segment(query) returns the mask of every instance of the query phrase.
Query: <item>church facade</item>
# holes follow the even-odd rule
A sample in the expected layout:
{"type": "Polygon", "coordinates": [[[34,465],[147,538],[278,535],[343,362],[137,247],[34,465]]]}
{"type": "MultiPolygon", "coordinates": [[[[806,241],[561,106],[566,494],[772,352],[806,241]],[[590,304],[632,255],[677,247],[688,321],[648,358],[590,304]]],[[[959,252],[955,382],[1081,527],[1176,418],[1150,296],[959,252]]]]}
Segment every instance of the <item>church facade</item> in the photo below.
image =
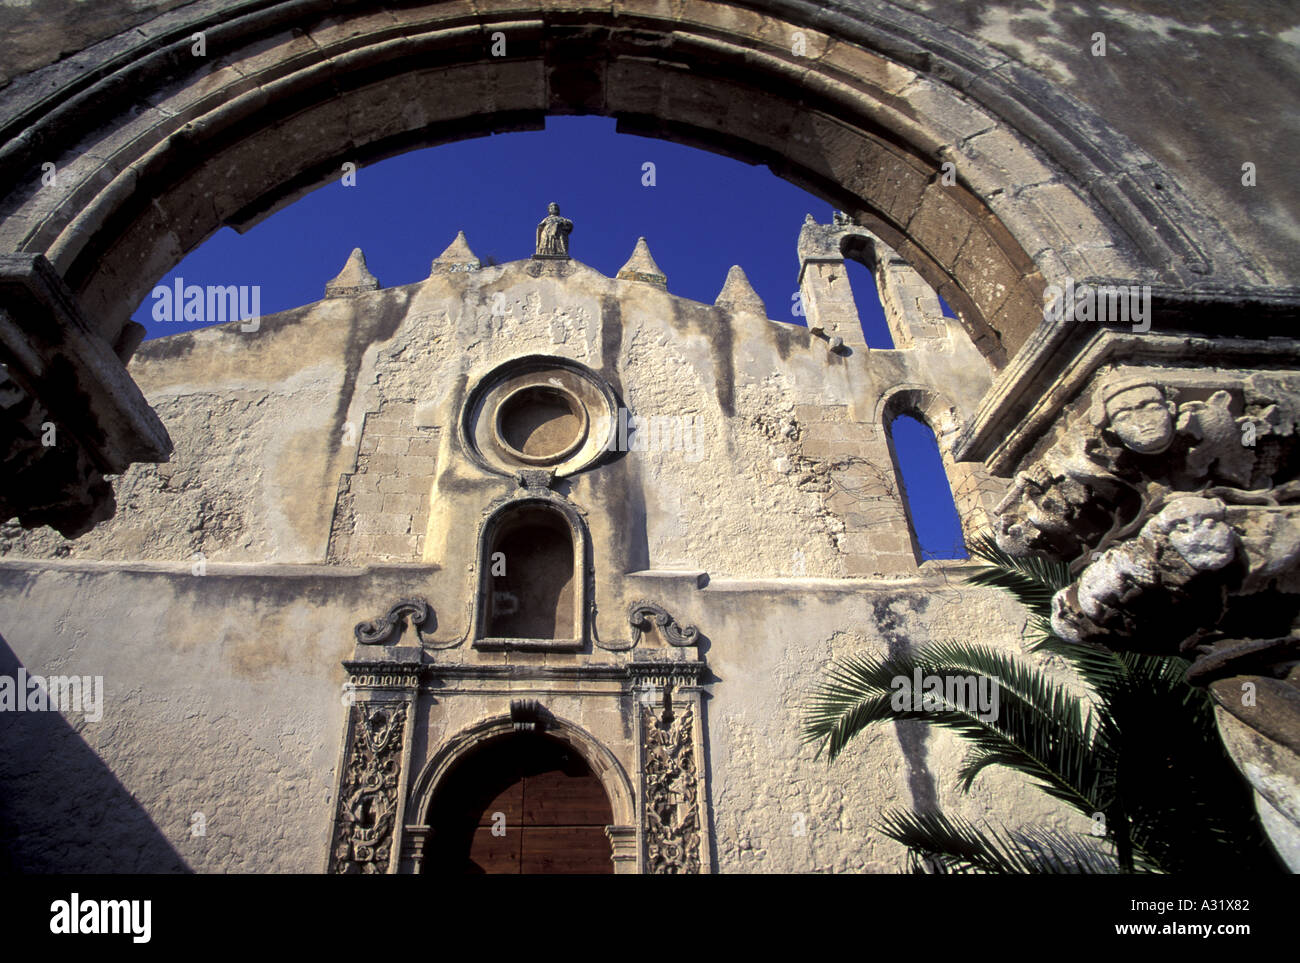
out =
{"type": "MultiPolygon", "coordinates": [[[[135,807],[141,870],[647,872],[901,870],[905,851],[869,829],[888,806],[940,806],[986,819],[1069,822],[1028,785],[995,774],[996,795],[956,793],[957,742],[911,723],[869,734],[851,756],[831,765],[800,742],[800,706],[832,656],[893,653],[929,638],[994,639],[1018,653],[1021,622],[997,593],[962,586],[961,563],[921,562],[888,431],[894,416],[910,412],[932,426],[946,450],[992,377],[958,320],[944,317],[934,292],[883,241],[847,220],[803,226],[797,245],[808,328],[772,321],[741,270],[733,267],[712,306],[672,296],[644,238],[613,279],[568,256],[569,222],[551,205],[532,259],[483,267],[461,233],[418,284],[382,289],[358,250],[315,305],[145,342],[130,369],[177,444],[170,463],[135,466],[117,482],[118,514],[78,540],[9,528],[1,570],[8,595],[6,632],[31,665],[53,665],[70,648],[105,677],[104,720],[77,726],[88,770],[54,778],[120,783],[135,807]],[[874,268],[897,350],[868,350],[845,274],[846,249],[874,268]]],[[[14,858],[31,867],[114,869],[121,853],[90,848],[69,812],[24,813],[31,836],[7,841],[14,858]]],[[[946,457],[966,530],[983,532],[1005,485],[946,457]]]]}
{"type": "Polygon", "coordinates": [[[1087,831],[1005,772],[985,771],[968,796],[954,792],[959,747],[942,733],[879,726],[831,767],[798,742],[799,702],[831,659],[952,636],[1021,651],[1024,612],[996,594],[962,585],[960,566],[919,562],[889,442],[892,418],[911,412],[934,430],[966,536],[989,530],[1004,551],[1067,564],[1071,582],[1053,597],[1052,629],[1063,639],[1184,659],[1212,699],[1218,735],[1281,858],[1300,870],[1300,339],[1300,207],[1293,188],[1297,27],[1268,4],[1207,13],[1144,0],[1072,7],[980,0],[681,0],[367,4],[347,0],[96,0],[92,17],[78,4],[0,4],[0,521],[0,860],[20,870],[405,871],[556,868],[557,852],[604,871],[893,870],[903,853],[871,829],[881,809],[900,804],[998,823],[1087,831]],[[711,306],[675,297],[645,245],[610,279],[568,256],[580,231],[559,210],[519,212],[537,257],[486,267],[458,237],[419,284],[381,288],[357,253],[313,305],[147,343],[131,315],[161,277],[221,227],[243,231],[349,168],[465,137],[541,128],[555,114],[614,117],[620,128],[761,164],[846,212],[829,224],[805,224],[797,241],[806,330],[774,323],[737,270],[711,306]],[[842,273],[845,258],[873,269],[897,348],[867,350],[842,273]]]}

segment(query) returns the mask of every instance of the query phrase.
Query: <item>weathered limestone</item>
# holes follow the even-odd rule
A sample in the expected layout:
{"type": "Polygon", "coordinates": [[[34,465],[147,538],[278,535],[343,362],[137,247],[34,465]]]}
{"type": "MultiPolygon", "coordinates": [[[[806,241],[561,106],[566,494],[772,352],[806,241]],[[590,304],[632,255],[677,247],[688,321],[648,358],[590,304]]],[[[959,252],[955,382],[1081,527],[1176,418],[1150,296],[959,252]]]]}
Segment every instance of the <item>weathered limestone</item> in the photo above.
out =
{"type": "MultiPolygon", "coordinates": [[[[871,813],[900,800],[991,817],[994,808],[951,789],[961,749],[946,738],[866,738],[859,758],[830,770],[798,742],[799,699],[829,654],[896,650],[941,630],[1015,644],[1015,615],[987,590],[965,589],[937,562],[920,568],[888,440],[886,419],[907,410],[942,428],[971,415],[992,370],[970,344],[829,355],[819,337],[770,321],[738,268],[715,306],[674,297],[661,285],[605,277],[573,259],[532,260],[434,274],[416,285],[356,292],[263,318],[256,339],[230,324],[144,344],[132,365],[178,442],[173,466],[132,468],[119,482],[123,505],[116,517],[77,541],[6,531],[0,545],[9,645],[33,671],[63,651],[62,625],[94,638],[84,659],[109,659],[123,632],[159,640],[149,684],[179,708],[200,665],[216,706],[226,687],[278,681],[302,660],[293,703],[264,705],[260,717],[298,752],[285,777],[311,788],[310,803],[277,812],[283,793],[228,792],[201,806],[141,775],[150,758],[165,757],[174,777],[204,793],[208,763],[111,702],[112,739],[86,734],[106,773],[119,774],[160,833],[146,847],[154,866],[389,872],[424,870],[439,842],[436,799],[463,760],[518,731],[540,732],[571,746],[598,777],[614,816],[604,829],[611,868],[620,872],[899,869],[901,853],[871,832],[871,813]],[[185,836],[186,819],[219,804],[221,849],[185,836]],[[946,407],[931,382],[950,377],[954,363],[967,369],[968,385],[946,407]],[[62,608],[71,596],[115,599],[68,622],[62,608]],[[283,629],[306,610],[305,631],[283,629]],[[292,854],[269,840],[293,838],[292,854]]],[[[32,815],[40,832],[14,850],[30,866],[52,865],[55,850],[85,869],[104,865],[75,835],[32,815]]],[[[997,819],[1058,818],[1026,785],[997,777],[997,819]]],[[[202,711],[211,738],[242,745],[244,719],[202,711]]],[[[971,528],[987,527],[983,504],[965,502],[971,528]]],[[[129,669],[117,668],[109,693],[137,684],[129,669]]],[[[646,251],[629,262],[639,275],[656,270],[646,251]]],[[[469,263],[461,237],[443,263],[469,263]]]]}
{"type": "MultiPolygon", "coordinates": [[[[224,223],[242,229],[332,177],[341,155],[363,162],[411,146],[540,123],[547,112],[594,112],[619,117],[629,130],[709,145],[754,162],[780,157],[779,172],[837,201],[910,264],[953,308],[985,357],[1001,368],[1035,334],[1042,286],[1088,276],[1254,288],[1287,283],[1288,273],[1258,236],[1296,230],[1284,191],[1248,191],[1237,169],[1196,184],[1215,203],[1207,214],[1160,164],[1177,136],[1148,140],[1147,132],[1186,112],[1148,110],[1092,82],[1101,58],[1057,44],[1031,64],[1021,59],[1026,38],[1008,42],[993,7],[976,15],[939,3],[922,15],[900,4],[842,5],[831,15],[806,0],[764,0],[761,11],[718,3],[672,11],[656,1],[566,6],[563,14],[512,3],[475,14],[471,25],[458,5],[377,12],[337,8],[324,0],[282,0],[255,11],[223,0],[168,10],[102,0],[103,16],[71,28],[46,12],[10,24],[14,65],[0,67],[0,173],[12,189],[0,208],[0,248],[48,257],[107,346],[127,357],[138,338],[126,320],[157,278],[224,223]],[[195,34],[220,36],[221,60],[193,53],[195,34]],[[509,35],[511,57],[494,57],[484,37],[509,35]],[[1064,57],[1075,65],[1061,77],[1039,72],[1064,57]],[[59,30],[77,42],[104,39],[72,56],[59,30]],[[407,55],[389,56],[396,41],[407,55]]],[[[1211,135],[1197,126],[1182,133],[1213,146],[1200,170],[1217,169],[1227,140],[1245,157],[1272,153],[1232,130],[1236,102],[1211,135]]],[[[1109,10],[1097,19],[1158,57],[1165,32],[1134,30],[1133,14],[1109,10]]],[[[1274,45],[1277,24],[1253,23],[1224,42],[1274,45]]],[[[1137,58],[1110,58],[1106,77],[1137,58]]],[[[1277,71],[1266,71],[1251,82],[1268,89],[1277,71]]],[[[1171,160],[1182,175],[1191,170],[1180,151],[1171,160]]],[[[1278,147],[1272,166],[1282,170],[1289,150],[1278,147]]]]}
{"type": "MultiPolygon", "coordinates": [[[[1005,479],[1017,478],[997,527],[1007,546],[1077,561],[1078,578],[1059,605],[1061,631],[1114,644],[1186,648],[1221,705],[1220,729],[1283,853],[1295,863],[1294,517],[1287,407],[1295,368],[1297,198],[1276,175],[1295,154],[1284,60],[1295,33],[1269,11],[1235,10],[1230,25],[1182,22],[1147,2],[1051,11],[983,3],[762,3],[498,5],[473,11],[447,3],[378,11],[314,0],[260,4],[97,0],[93,18],[54,5],[0,6],[1,249],[11,253],[0,309],[5,486],[0,513],[76,535],[112,513],[107,475],[118,474],[122,517],[75,542],[6,525],[0,547],[43,561],[4,563],[9,640],[25,658],[56,664],[73,648],[106,666],[159,661],[140,639],[166,638],[173,661],[156,680],[172,700],[161,713],[124,707],[117,726],[67,767],[131,831],[141,867],[260,868],[246,852],[330,850],[353,868],[417,864],[422,826],[404,827],[391,797],[355,796],[325,813],[314,731],[347,731],[322,682],[358,609],[397,594],[376,566],[408,563],[435,600],[466,598],[464,519],[481,510],[486,482],[458,462],[465,385],[510,361],[503,344],[581,365],[619,387],[670,452],[687,453],[685,411],[707,454],[683,466],[629,452],[566,480],[564,497],[593,505],[592,553],[616,561],[592,599],[654,594],[718,633],[710,754],[717,833],[705,846],[681,812],[658,815],[656,866],[676,842],[714,851],[720,868],[879,868],[896,859],[847,815],[909,791],[918,807],[938,801],[923,779],[886,786],[892,755],[871,755],[860,794],[825,779],[787,742],[790,716],[772,712],[836,646],[901,645],[944,624],[967,634],[1014,613],[949,606],[907,563],[905,516],[882,463],[893,413],[917,412],[937,433],[968,535],[987,526],[1005,479]],[[222,224],[244,229],[356,161],[446,139],[539,125],[548,112],[615,115],[624,129],[709,146],[772,168],[843,206],[851,216],[806,232],[830,253],[801,260],[805,302],[831,348],[770,324],[742,288],[713,307],[671,301],[650,272],[615,283],[568,259],[567,232],[548,230],[544,264],[483,271],[462,236],[433,264],[429,283],[381,292],[360,270],[322,303],[274,317],[256,351],[229,325],[144,349],[127,317],[157,279],[222,224]],[[157,756],[175,768],[221,757],[244,789],[258,777],[230,749],[251,737],[185,687],[200,676],[228,696],[269,671],[276,679],[248,709],[257,719],[310,666],[297,707],[251,741],[277,760],[266,802],[212,790],[244,823],[206,846],[184,832],[191,802],[155,776],[157,756]],[[1077,282],[1151,286],[1151,329],[1044,318],[1042,292],[1077,282]],[[899,351],[863,352],[835,271],[844,256],[872,265],[899,351]],[[888,571],[897,585],[782,594],[782,579],[888,571]],[[603,297],[635,305],[616,356],[603,339],[603,297]],[[133,373],[179,443],[169,465],[170,441],[121,366],[136,353],[133,373]],[[466,348],[437,390],[410,375],[466,348]],[[102,617],[42,606],[51,596],[95,600],[102,617]],[[1205,59],[1227,56],[1237,82],[1206,84],[1205,59]],[[1143,385],[1111,384],[1110,368],[1164,371],[1143,385]],[[968,340],[938,314],[920,279],[955,309],[968,340]],[[811,816],[824,835],[806,840],[788,833],[790,814],[811,816]],[[771,785],[768,746],[787,759],[791,783],[771,785]],[[140,749],[160,718],[181,735],[140,749]],[[192,53],[196,32],[220,43],[219,57],[192,53]],[[495,58],[484,38],[506,33],[512,56],[495,58]],[[589,476],[616,477],[609,506],[589,476]],[[1152,62],[1179,84],[1144,84],[1152,62]],[[263,645],[263,633],[298,639],[297,649],[263,645]],[[366,835],[382,824],[395,836],[388,850],[366,835]],[[200,630],[159,613],[189,611],[200,630]],[[429,511],[446,498],[462,515],[429,511]],[[815,642],[790,640],[792,621],[815,642]]],[[[575,740],[590,730],[622,742],[620,767],[682,759],[708,721],[650,714],[633,754],[626,720],[586,719],[597,685],[586,677],[552,719],[575,740]]],[[[58,799],[19,802],[33,830],[18,848],[34,867],[74,850],[87,868],[112,866],[111,854],[81,840],[58,799]]],[[[451,727],[538,725],[486,690],[451,727]]],[[[613,857],[624,870],[647,860],[646,824],[608,826],[613,857]]],[[[552,396],[538,425],[516,424],[521,446],[576,417],[552,396]]],[[[12,738],[77,744],[72,731],[28,721],[12,738]]],[[[572,655],[499,652],[534,687],[528,659],[572,655]]],[[[650,770],[628,775],[643,794],[662,784],[650,770]]],[[[540,492],[546,472],[531,467],[520,489],[540,492]]],[[[471,630],[459,613],[439,644],[471,630]]],[[[632,699],[621,674],[603,697],[632,699]]]]}
{"type": "Polygon", "coordinates": [[[464,231],[458,231],[455,238],[441,254],[432,262],[431,271],[431,276],[439,274],[478,270],[481,266],[481,262],[469,247],[464,231]]]}
{"type": "Polygon", "coordinates": [[[550,258],[567,259],[569,255],[569,236],[573,229],[573,222],[566,218],[561,217],[559,205],[553,202],[548,205],[548,214],[538,226],[536,233],[536,250],[533,258],[550,258]]]}
{"type": "Polygon", "coordinates": [[[839,343],[865,349],[866,344],[839,242],[843,233],[842,224],[833,224],[829,231],[808,215],[799,237],[798,250],[800,265],[799,282],[801,298],[810,332],[840,339],[839,343]]]}
{"type": "Polygon", "coordinates": [[[761,298],[753,288],[740,265],[733,265],[729,270],[723,285],[715,301],[716,305],[738,314],[758,318],[766,318],[766,308],[761,298]]]}
{"type": "Polygon", "coordinates": [[[5,446],[2,452],[5,480],[0,496],[0,515],[7,519],[16,516],[26,528],[48,525],[73,538],[114,513],[114,495],[103,475],[123,472],[133,461],[164,462],[173,446],[161,422],[127,374],[123,363],[141,334],[138,324],[121,333],[121,358],[92,329],[64,283],[41,255],[0,254],[0,406],[5,446]]]}
{"type": "Polygon", "coordinates": [[[377,290],[380,286],[379,282],[367,267],[364,254],[360,248],[354,248],[340,273],[325,286],[325,298],[345,297],[368,291],[377,290]]]}
{"type": "Polygon", "coordinates": [[[667,287],[667,279],[651,255],[645,237],[639,237],[632,254],[622,267],[618,271],[616,276],[622,280],[632,280],[655,284],[661,287],[667,287]]]}

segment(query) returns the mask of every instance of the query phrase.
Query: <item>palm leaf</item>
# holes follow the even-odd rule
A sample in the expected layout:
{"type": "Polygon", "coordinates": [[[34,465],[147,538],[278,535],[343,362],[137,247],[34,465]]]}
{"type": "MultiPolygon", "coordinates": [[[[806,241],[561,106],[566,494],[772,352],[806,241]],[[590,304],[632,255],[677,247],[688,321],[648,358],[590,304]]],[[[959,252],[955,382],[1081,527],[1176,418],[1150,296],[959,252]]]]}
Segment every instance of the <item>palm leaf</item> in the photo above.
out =
{"type": "Polygon", "coordinates": [[[913,858],[912,867],[917,870],[924,865],[932,871],[942,873],[1054,874],[1111,874],[1121,872],[1112,850],[1102,841],[1091,837],[1034,830],[1013,832],[985,831],[962,819],[937,813],[922,813],[894,810],[882,814],[881,831],[887,836],[907,846],[913,858]]]}
{"type": "Polygon", "coordinates": [[[977,774],[988,765],[999,764],[1028,775],[1045,791],[1089,816],[1108,803],[1110,794],[1102,762],[1108,757],[1106,747],[1098,743],[1096,729],[1081,700],[1034,668],[991,649],[952,642],[921,647],[916,653],[888,658],[858,657],[833,664],[806,707],[802,733],[804,742],[816,742],[834,760],[857,734],[874,722],[918,720],[955,731],[974,747],[960,775],[967,790],[977,774]],[[946,691],[938,695],[939,709],[924,711],[908,700],[897,700],[894,685],[898,679],[912,680],[919,671],[921,676],[947,678],[974,675],[992,679],[998,686],[997,713],[988,715],[946,691]]]}
{"type": "Polygon", "coordinates": [[[1067,564],[1030,556],[1018,557],[1010,555],[998,547],[992,536],[986,532],[972,538],[969,549],[970,555],[983,559],[990,564],[974,568],[965,578],[971,584],[1000,588],[1008,592],[1037,617],[1044,619],[1050,617],[1052,598],[1056,592],[1070,584],[1071,578],[1067,564]]]}

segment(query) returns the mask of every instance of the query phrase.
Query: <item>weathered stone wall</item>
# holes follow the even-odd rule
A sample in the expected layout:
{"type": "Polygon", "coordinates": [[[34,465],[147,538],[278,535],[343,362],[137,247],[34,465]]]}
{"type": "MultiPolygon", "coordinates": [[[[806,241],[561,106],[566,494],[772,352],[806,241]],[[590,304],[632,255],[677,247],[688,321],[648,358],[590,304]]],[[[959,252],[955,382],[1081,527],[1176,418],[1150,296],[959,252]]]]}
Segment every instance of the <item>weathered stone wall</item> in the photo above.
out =
{"type": "MultiPolygon", "coordinates": [[[[647,548],[624,568],[678,568],[730,575],[835,576],[911,571],[915,564],[897,479],[885,439],[881,398],[895,385],[948,383],[968,414],[991,375],[956,329],[948,340],[911,351],[830,352],[805,330],[674,297],[656,285],[608,279],[574,261],[567,278],[532,278],[520,262],[342,299],[330,299],[262,319],[256,332],[235,323],[145,343],[130,367],[178,446],[170,464],[135,466],[117,481],[120,506],[116,517],[77,540],[7,529],[0,551],[34,557],[189,561],[197,552],[213,562],[439,561],[472,543],[425,545],[431,502],[440,504],[442,518],[470,519],[509,485],[466,464],[454,427],[467,391],[482,375],[509,358],[542,353],[586,363],[618,385],[635,422],[647,425],[629,444],[652,443],[651,420],[667,426],[657,451],[630,451],[612,468],[645,503],[644,518],[630,519],[647,548]]],[[[575,477],[574,500],[600,503],[608,471],[575,477]]]]}
{"type": "MultiPolygon", "coordinates": [[[[74,672],[105,677],[103,720],[92,724],[71,713],[8,714],[0,763],[8,860],[17,869],[75,871],[319,872],[326,857],[344,712],[340,661],[352,650],[352,624],[375,613],[375,601],[421,592],[436,598],[441,575],[423,566],[373,570],[211,566],[203,577],[181,567],[145,566],[124,570],[87,563],[22,563],[0,562],[0,589],[5,595],[5,674],[74,672]],[[203,812],[206,835],[194,835],[195,812],[203,812]]],[[[968,796],[957,792],[955,773],[964,749],[954,738],[913,725],[873,727],[832,765],[798,741],[801,702],[832,657],[893,652],[927,638],[975,639],[1019,653],[1023,615],[995,591],[960,588],[958,565],[921,578],[882,585],[715,579],[703,592],[683,583],[666,591],[674,610],[708,630],[712,677],[705,712],[716,865],[722,872],[899,871],[904,850],[873,831],[876,818],[887,807],[930,808],[996,824],[1088,829],[1018,777],[986,770],[968,796]]],[[[446,739],[539,689],[524,681],[494,685],[443,683],[431,714],[420,716],[414,770],[446,739]]],[[[592,697],[596,686],[550,685],[540,694],[549,710],[617,748],[627,725],[614,694],[592,697]]],[[[618,664],[618,655],[572,656],[477,653],[458,648],[464,660],[490,665],[618,664]]],[[[640,579],[641,591],[666,588],[640,579]]]]}
{"type": "Polygon", "coordinates": [[[0,753],[11,861],[25,868],[315,872],[323,867],[333,818],[344,701],[339,695],[356,623],[381,615],[397,597],[427,597],[435,614],[424,630],[441,666],[489,673],[442,683],[413,720],[412,778],[448,738],[483,719],[508,713],[511,697],[540,693],[549,713],[584,728],[634,774],[629,711],[612,676],[640,655],[600,648],[628,637],[624,614],[635,599],[655,599],[706,635],[706,729],[714,864],[722,871],[899,870],[903,852],[871,830],[882,808],[915,805],[1018,824],[1062,819],[1044,797],[1015,779],[990,773],[967,798],[954,790],[960,746],[916,726],[874,730],[832,767],[798,742],[799,706],[833,656],[889,653],[933,637],[977,639],[1018,651],[1023,615],[995,593],[960,586],[961,565],[917,564],[883,420],[904,409],[937,423],[971,409],[980,395],[979,355],[961,335],[902,351],[830,350],[819,336],[745,310],[681,300],[654,283],[610,279],[575,261],[546,268],[528,260],[479,270],[438,273],[423,283],[338,297],[262,319],[255,332],[233,324],[146,343],[132,367],[177,444],[170,464],[135,467],[119,480],[118,516],[72,543],[47,532],[7,533],[0,573],[10,660],[32,672],[104,675],[106,690],[102,723],[33,713],[5,731],[4,739],[46,740],[58,754],[0,753]],[[503,362],[535,354],[573,360],[608,379],[634,418],[690,419],[685,433],[662,433],[669,450],[623,451],[565,481],[564,497],[586,513],[594,566],[592,643],[575,653],[480,651],[464,641],[483,562],[476,558],[479,527],[491,505],[518,486],[468,458],[458,426],[473,387],[503,362]],[[530,678],[528,672],[604,671],[603,680],[530,678]],[[929,385],[947,379],[957,387],[948,406],[929,385]],[[204,812],[206,836],[192,834],[192,813],[204,812]],[[141,853],[130,867],[115,862],[124,848],[141,853]],[[72,788],[97,787],[90,806],[72,788]]]}
{"type": "Polygon", "coordinates": [[[200,576],[188,566],[5,562],[0,577],[4,617],[0,672],[13,678],[21,665],[29,674],[103,676],[102,720],[90,722],[79,712],[6,713],[0,754],[1,848],[15,870],[55,872],[319,872],[324,865],[343,712],[341,660],[351,649],[351,627],[373,593],[385,596],[403,591],[404,574],[212,565],[200,576]]]}

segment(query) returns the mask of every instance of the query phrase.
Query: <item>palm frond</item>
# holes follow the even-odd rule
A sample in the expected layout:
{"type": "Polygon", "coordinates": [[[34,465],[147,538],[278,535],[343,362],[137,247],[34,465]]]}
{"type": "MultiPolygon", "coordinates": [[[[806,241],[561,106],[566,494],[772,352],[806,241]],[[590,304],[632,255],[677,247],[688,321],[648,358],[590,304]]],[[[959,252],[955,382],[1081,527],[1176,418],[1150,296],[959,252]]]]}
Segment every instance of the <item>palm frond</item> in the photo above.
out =
{"type": "Polygon", "coordinates": [[[834,760],[857,734],[874,722],[920,720],[956,732],[974,747],[960,774],[966,789],[981,770],[991,764],[1003,765],[1029,776],[1048,793],[1087,815],[1108,804],[1110,793],[1105,775],[1106,746],[1097,740],[1098,731],[1082,701],[1034,667],[987,648],[952,642],[927,645],[910,654],[888,658],[860,657],[834,663],[804,709],[803,741],[817,743],[834,760]],[[905,681],[909,689],[917,676],[924,678],[990,680],[996,685],[996,711],[983,711],[955,688],[934,694],[936,708],[923,709],[910,699],[899,699],[898,682],[905,681]]]}
{"type": "Polygon", "coordinates": [[[1000,549],[989,533],[982,533],[972,539],[969,546],[970,555],[984,560],[990,564],[973,569],[964,579],[971,584],[999,588],[1008,592],[1041,621],[1050,618],[1052,596],[1072,582],[1067,564],[1030,556],[1022,557],[1013,556],[1000,549]]]}
{"type": "Polygon", "coordinates": [[[1094,644],[1071,644],[1054,636],[1050,624],[1051,598],[1071,580],[1066,565],[1043,560],[1011,558],[987,536],[972,541],[971,555],[991,564],[973,571],[967,581],[1008,591],[1030,611],[1033,629],[1041,636],[1031,650],[1063,656],[1092,692],[1092,700],[1079,699],[1031,664],[987,647],[953,642],[931,643],[904,657],[848,659],[833,665],[805,708],[802,736],[835,759],[855,736],[877,721],[920,720],[955,732],[972,747],[957,774],[965,792],[986,767],[999,764],[1029,776],[1041,789],[1087,815],[1105,814],[1105,838],[1026,830],[986,832],[955,818],[897,811],[886,816],[884,832],[909,847],[914,868],[924,862],[929,871],[992,873],[1266,871],[1281,869],[1254,812],[1248,785],[1239,777],[1218,737],[1213,704],[1206,692],[1186,683],[1187,662],[1179,658],[1113,651],[1094,644]],[[933,711],[922,711],[913,702],[895,703],[895,679],[916,677],[970,675],[997,683],[997,713],[982,712],[943,691],[933,711]]]}
{"type": "Polygon", "coordinates": [[[1085,836],[1034,830],[1008,832],[980,829],[968,821],[939,813],[920,813],[892,809],[881,817],[881,831],[887,836],[907,846],[912,854],[914,870],[924,867],[933,872],[948,874],[1113,874],[1121,871],[1112,850],[1103,840],[1085,836]]]}

